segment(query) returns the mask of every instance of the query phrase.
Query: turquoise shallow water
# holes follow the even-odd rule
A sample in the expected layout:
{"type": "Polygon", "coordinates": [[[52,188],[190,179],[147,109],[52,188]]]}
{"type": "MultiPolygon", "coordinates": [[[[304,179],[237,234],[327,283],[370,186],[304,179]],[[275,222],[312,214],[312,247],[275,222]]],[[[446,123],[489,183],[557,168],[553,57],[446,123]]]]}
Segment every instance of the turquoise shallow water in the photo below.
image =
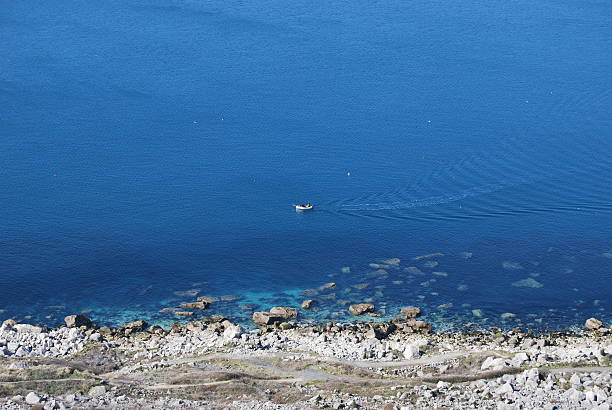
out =
{"type": "Polygon", "coordinates": [[[109,1],[102,4],[33,2],[3,4],[0,22],[0,199],[0,316],[57,325],[65,314],[84,311],[100,322],[116,324],[139,316],[163,324],[177,319],[172,312],[158,312],[194,298],[189,295],[236,296],[207,310],[247,321],[251,310],[300,303],[303,291],[336,281],[336,289],[317,295],[320,310],[304,314],[304,320],[347,320],[346,304],[372,298],[382,314],[393,315],[404,305],[419,305],[440,330],[466,324],[562,328],[576,326],[592,315],[609,321],[612,256],[611,152],[612,50],[608,2],[464,2],[460,4],[421,2],[284,3],[273,0],[249,6],[238,2],[109,1]],[[307,201],[317,204],[313,212],[297,214],[290,205],[307,201]],[[414,260],[421,254],[443,253],[442,257],[414,260]],[[399,265],[382,262],[399,257],[399,265]]]}

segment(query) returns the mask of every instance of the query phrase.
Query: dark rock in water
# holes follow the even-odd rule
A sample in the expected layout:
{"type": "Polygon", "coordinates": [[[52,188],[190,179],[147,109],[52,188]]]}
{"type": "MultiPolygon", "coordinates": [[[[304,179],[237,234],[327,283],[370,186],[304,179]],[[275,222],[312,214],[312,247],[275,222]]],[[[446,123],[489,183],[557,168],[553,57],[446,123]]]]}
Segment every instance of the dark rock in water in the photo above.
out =
{"type": "Polygon", "coordinates": [[[421,309],[417,307],[413,306],[409,306],[402,309],[401,310],[401,314],[407,319],[412,319],[418,317],[421,313],[421,309]]]}
{"type": "Polygon", "coordinates": [[[248,311],[253,311],[258,308],[260,307],[260,305],[251,303],[246,303],[242,304],[239,304],[238,306],[241,310],[248,311]]]}
{"type": "Polygon", "coordinates": [[[313,306],[312,305],[316,303],[316,301],[312,299],[307,299],[302,302],[301,307],[304,309],[309,309],[313,306]]]}
{"type": "Polygon", "coordinates": [[[595,318],[590,318],[586,320],[585,324],[585,328],[591,330],[597,330],[603,327],[603,322],[595,318]]]}
{"type": "Polygon", "coordinates": [[[243,299],[243,297],[239,295],[225,295],[220,297],[220,300],[225,302],[229,302],[236,301],[243,299]]]}
{"type": "Polygon", "coordinates": [[[78,314],[76,315],[70,315],[65,317],[64,320],[66,324],[66,326],[70,328],[79,327],[83,326],[88,328],[92,327],[92,323],[90,319],[83,315],[78,314]]]}
{"type": "Polygon", "coordinates": [[[209,304],[220,301],[217,298],[209,296],[201,296],[196,299],[199,302],[205,302],[209,304]]]}
{"type": "Polygon", "coordinates": [[[123,329],[129,329],[133,331],[144,331],[145,329],[148,325],[146,321],[142,320],[132,322],[128,323],[123,326],[123,329]]]}
{"type": "Polygon", "coordinates": [[[204,301],[199,301],[197,302],[191,302],[181,303],[181,306],[188,309],[195,309],[200,310],[207,309],[209,305],[209,303],[204,301]]]}
{"type": "Polygon", "coordinates": [[[180,311],[180,308],[172,307],[167,307],[159,310],[160,313],[173,313],[177,311],[180,311]]]}
{"type": "Polygon", "coordinates": [[[269,312],[254,312],[252,318],[253,322],[259,325],[270,325],[276,323],[282,322],[284,320],[282,316],[275,315],[269,312]]]}
{"type": "Polygon", "coordinates": [[[324,299],[329,300],[335,299],[337,296],[335,292],[324,295],[320,295],[320,298],[324,299]]]}
{"type": "Polygon", "coordinates": [[[318,289],[321,290],[325,290],[330,289],[336,287],[336,283],[332,282],[330,282],[323,285],[318,289]]]}
{"type": "Polygon", "coordinates": [[[284,319],[297,318],[298,314],[298,313],[297,309],[286,307],[272,307],[269,312],[273,315],[279,316],[283,318],[284,319]]]}
{"type": "Polygon", "coordinates": [[[195,313],[194,312],[188,311],[177,311],[176,310],[175,315],[180,316],[191,316],[195,313]]]}
{"type": "Polygon", "coordinates": [[[318,290],[314,289],[307,289],[305,290],[300,292],[300,295],[305,296],[313,296],[318,294],[319,292],[318,290]]]}
{"type": "Polygon", "coordinates": [[[363,304],[359,304],[351,305],[348,309],[350,313],[357,316],[357,315],[361,315],[365,313],[372,312],[374,311],[375,307],[373,304],[369,303],[361,303],[363,304]]]}

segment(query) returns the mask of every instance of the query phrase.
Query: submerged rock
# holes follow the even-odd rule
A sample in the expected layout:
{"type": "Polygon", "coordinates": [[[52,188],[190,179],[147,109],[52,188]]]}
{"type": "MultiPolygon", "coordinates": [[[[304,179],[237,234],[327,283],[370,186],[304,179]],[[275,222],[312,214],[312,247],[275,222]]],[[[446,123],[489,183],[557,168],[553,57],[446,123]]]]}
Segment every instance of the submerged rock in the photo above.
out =
{"type": "Polygon", "coordinates": [[[330,282],[323,285],[318,289],[320,290],[324,290],[331,289],[337,286],[335,282],[330,282]]]}
{"type": "Polygon", "coordinates": [[[361,303],[363,304],[359,304],[351,305],[348,309],[350,313],[357,316],[365,313],[372,312],[374,311],[375,307],[372,303],[361,303]]]}
{"type": "Polygon", "coordinates": [[[315,304],[315,300],[311,299],[306,299],[308,300],[304,300],[301,305],[301,308],[305,309],[309,309],[315,304]]]}
{"type": "Polygon", "coordinates": [[[92,323],[90,319],[83,315],[78,314],[76,315],[72,315],[66,316],[64,319],[65,324],[66,322],[66,326],[70,328],[79,327],[83,326],[88,328],[92,326],[92,323]]]}
{"type": "Polygon", "coordinates": [[[409,306],[402,309],[401,310],[401,314],[407,319],[412,319],[418,317],[421,313],[421,309],[417,307],[413,306],[409,306]]]}
{"type": "Polygon", "coordinates": [[[297,309],[288,307],[272,307],[269,312],[273,315],[279,316],[283,318],[284,319],[297,318],[298,314],[298,313],[297,309]]]}
{"type": "Polygon", "coordinates": [[[188,289],[190,290],[179,291],[175,291],[174,293],[176,296],[183,297],[195,297],[200,291],[200,289],[188,289]]]}
{"type": "Polygon", "coordinates": [[[198,301],[196,302],[191,302],[181,303],[180,305],[185,308],[190,309],[203,310],[208,308],[209,304],[208,302],[202,301],[198,301]]]}
{"type": "Polygon", "coordinates": [[[503,268],[509,270],[519,270],[523,269],[523,267],[520,263],[509,261],[504,261],[502,264],[503,268]]]}
{"type": "Polygon", "coordinates": [[[418,256],[413,258],[413,260],[419,260],[432,258],[437,257],[441,257],[445,255],[442,253],[430,253],[432,254],[427,254],[418,256]]]}
{"type": "Polygon", "coordinates": [[[527,278],[512,283],[512,286],[517,287],[522,287],[539,288],[543,287],[543,284],[539,282],[532,278],[527,278]]]}

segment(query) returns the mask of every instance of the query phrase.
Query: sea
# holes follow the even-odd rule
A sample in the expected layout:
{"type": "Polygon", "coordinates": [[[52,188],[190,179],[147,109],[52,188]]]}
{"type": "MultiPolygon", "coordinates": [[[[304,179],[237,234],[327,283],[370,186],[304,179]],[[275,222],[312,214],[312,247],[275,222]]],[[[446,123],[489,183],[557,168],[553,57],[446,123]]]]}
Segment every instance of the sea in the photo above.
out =
{"type": "Polygon", "coordinates": [[[317,300],[312,309],[300,309],[301,322],[384,320],[397,316],[402,306],[418,306],[437,331],[495,327],[549,330],[580,328],[589,317],[612,321],[612,4],[607,0],[489,0],[443,1],[355,0],[351,2],[198,0],[0,1],[0,318],[56,326],[69,314],[83,313],[102,325],[117,326],[137,318],[165,326],[217,314],[250,326],[252,313],[275,306],[299,306],[304,299],[317,300]],[[209,308],[187,317],[175,314],[200,295],[215,299],[209,308]],[[374,303],[377,316],[353,317],[347,311],[349,304],[374,303]],[[294,204],[313,202],[314,210],[296,213],[294,204]]]}

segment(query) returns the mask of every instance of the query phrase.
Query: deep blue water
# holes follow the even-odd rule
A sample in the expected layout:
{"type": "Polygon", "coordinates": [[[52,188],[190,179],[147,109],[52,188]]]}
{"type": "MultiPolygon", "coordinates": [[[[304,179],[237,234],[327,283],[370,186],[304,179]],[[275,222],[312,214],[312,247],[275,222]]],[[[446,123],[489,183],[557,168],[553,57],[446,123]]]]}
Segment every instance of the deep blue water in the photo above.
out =
{"type": "Polygon", "coordinates": [[[378,308],[390,316],[404,305],[419,305],[439,329],[471,322],[487,325],[563,328],[582,324],[588,316],[611,320],[612,240],[612,51],[611,4],[607,1],[380,1],[326,2],[144,1],[0,1],[0,317],[56,324],[67,314],[83,311],[102,323],[119,323],[141,317],[164,324],[175,319],[173,313],[158,312],[200,295],[239,295],[242,300],[216,303],[204,314],[219,313],[241,319],[254,309],[301,302],[300,292],[334,280],[338,287],[318,296],[320,311],[305,313],[305,318],[346,320],[344,303],[373,298],[378,308]],[[291,205],[310,200],[317,206],[313,212],[296,213],[291,205]],[[389,258],[401,258],[398,266],[369,267],[389,258]],[[412,258],[433,252],[445,255],[418,260],[412,258]]]}

